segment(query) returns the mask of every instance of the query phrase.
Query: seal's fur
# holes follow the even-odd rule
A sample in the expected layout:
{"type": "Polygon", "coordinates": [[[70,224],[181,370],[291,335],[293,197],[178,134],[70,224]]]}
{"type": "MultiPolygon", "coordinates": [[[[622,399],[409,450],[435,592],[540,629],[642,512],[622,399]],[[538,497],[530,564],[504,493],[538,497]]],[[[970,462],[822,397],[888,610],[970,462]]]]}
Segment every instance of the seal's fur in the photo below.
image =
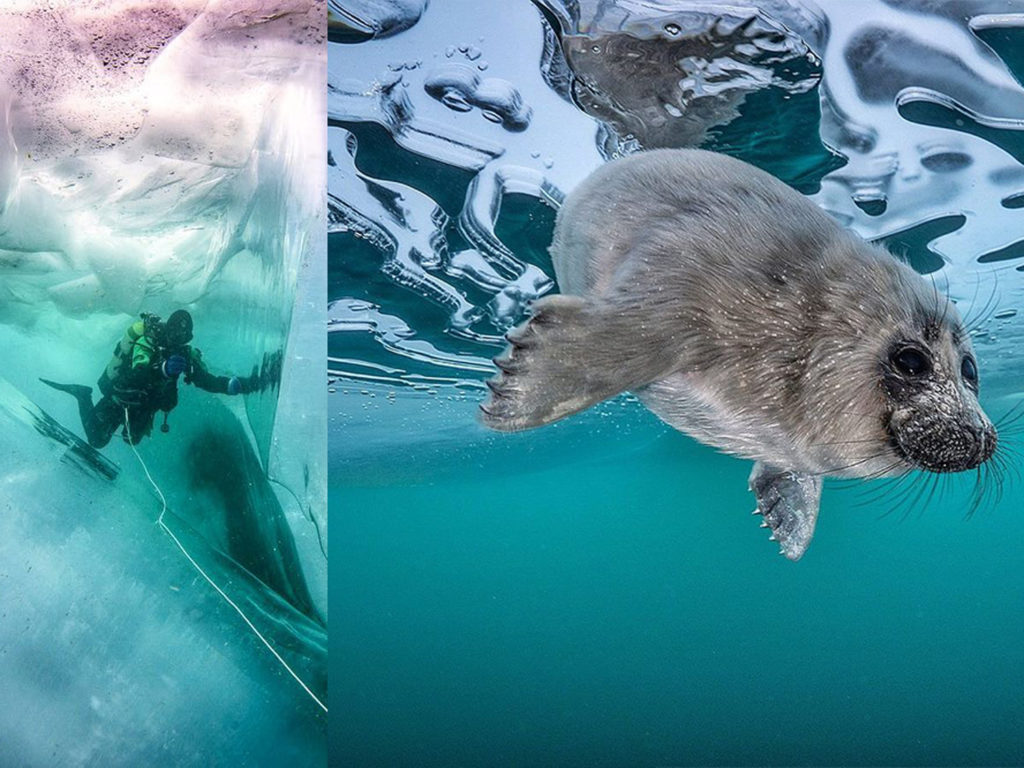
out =
{"type": "MultiPolygon", "coordinates": [[[[733,158],[699,150],[655,150],[606,164],[570,194],[558,215],[551,252],[561,293],[536,301],[531,319],[510,333],[508,353],[494,361],[502,373],[489,383],[493,396],[481,407],[486,425],[510,432],[549,423],[626,390],[633,390],[650,410],[674,427],[724,451],[760,462],[751,481],[761,501],[774,493],[816,512],[821,476],[874,476],[921,468],[944,471],[972,468],[988,458],[995,446],[995,430],[978,405],[976,383],[962,376],[963,359],[974,354],[955,307],[912,269],[843,228],[809,200],[766,173],[733,158]],[[909,345],[927,358],[928,372],[909,376],[893,358],[909,345]],[[811,493],[793,479],[818,478],[811,493]]],[[[813,530],[813,516],[805,539],[788,555],[799,558],[813,530]]]]}

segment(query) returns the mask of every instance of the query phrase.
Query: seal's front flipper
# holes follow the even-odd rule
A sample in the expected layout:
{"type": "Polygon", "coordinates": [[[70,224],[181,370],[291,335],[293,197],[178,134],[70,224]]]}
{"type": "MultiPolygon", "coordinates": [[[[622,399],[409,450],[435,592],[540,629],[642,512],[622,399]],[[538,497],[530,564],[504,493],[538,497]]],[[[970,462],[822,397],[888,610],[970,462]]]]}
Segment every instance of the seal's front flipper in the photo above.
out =
{"type": "Polygon", "coordinates": [[[818,512],[822,487],[822,476],[802,474],[757,462],[749,478],[750,489],[755,493],[758,506],[754,513],[763,515],[765,521],[763,525],[772,529],[772,538],[780,543],[781,553],[791,560],[798,560],[805,552],[813,535],[818,512]]]}
{"type": "Polygon", "coordinates": [[[487,382],[492,396],[480,407],[485,426],[502,431],[517,431],[543,425],[584,409],[621,392],[650,382],[664,374],[664,357],[657,354],[658,348],[639,343],[629,318],[602,309],[580,297],[568,295],[553,295],[534,303],[532,318],[506,335],[511,346],[493,362],[500,370],[500,376],[487,382]]]}

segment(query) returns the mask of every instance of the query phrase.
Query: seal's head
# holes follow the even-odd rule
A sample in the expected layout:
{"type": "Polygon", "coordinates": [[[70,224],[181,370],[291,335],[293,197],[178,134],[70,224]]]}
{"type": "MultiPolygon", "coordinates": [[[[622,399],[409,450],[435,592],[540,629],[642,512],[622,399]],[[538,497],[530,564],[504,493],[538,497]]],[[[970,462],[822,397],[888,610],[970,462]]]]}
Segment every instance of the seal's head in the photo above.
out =
{"type": "Polygon", "coordinates": [[[910,468],[939,472],[955,472],[974,469],[992,457],[997,443],[997,431],[978,403],[979,379],[977,363],[969,338],[954,308],[944,299],[938,299],[931,308],[920,308],[912,322],[898,328],[882,351],[879,363],[882,387],[887,406],[884,420],[891,448],[910,468]]]}

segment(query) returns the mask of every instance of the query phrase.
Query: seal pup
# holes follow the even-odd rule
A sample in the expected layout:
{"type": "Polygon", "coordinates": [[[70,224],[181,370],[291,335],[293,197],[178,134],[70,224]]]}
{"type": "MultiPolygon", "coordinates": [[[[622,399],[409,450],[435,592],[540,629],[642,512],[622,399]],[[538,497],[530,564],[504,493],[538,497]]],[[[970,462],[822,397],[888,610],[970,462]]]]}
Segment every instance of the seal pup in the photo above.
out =
{"type": "Polygon", "coordinates": [[[952,472],[975,468],[993,456],[997,432],[978,404],[978,370],[971,342],[955,307],[911,268],[842,227],[812,202],[762,170],[728,156],[692,149],[665,149],[641,153],[603,165],[570,194],[558,214],[551,251],[561,293],[534,303],[530,319],[506,335],[510,347],[493,361],[501,373],[487,382],[492,394],[481,407],[483,423],[496,430],[516,431],[548,424],[629,389],[664,422],[708,445],[756,462],[749,480],[761,516],[786,557],[799,560],[813,536],[824,476],[873,478],[916,470],[952,472]]]}

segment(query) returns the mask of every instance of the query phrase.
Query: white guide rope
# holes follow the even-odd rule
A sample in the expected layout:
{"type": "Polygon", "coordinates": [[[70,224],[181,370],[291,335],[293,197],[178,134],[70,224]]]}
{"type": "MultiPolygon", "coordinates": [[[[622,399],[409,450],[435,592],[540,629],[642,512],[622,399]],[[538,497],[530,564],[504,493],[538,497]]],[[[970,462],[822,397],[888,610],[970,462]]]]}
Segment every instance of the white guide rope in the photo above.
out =
{"type": "Polygon", "coordinates": [[[124,407],[125,428],[129,444],[142,467],[146,476],[161,500],[162,508],[156,523],[173,541],[184,556],[195,569],[239,615],[252,631],[287,671],[324,712],[328,712],[327,706],[320,700],[294,671],[250,620],[242,610],[212,579],[193,558],[163,520],[165,514],[167,510],[167,503],[163,493],[152,477],[144,461],[135,446],[130,430],[128,408],[124,407]]]}

